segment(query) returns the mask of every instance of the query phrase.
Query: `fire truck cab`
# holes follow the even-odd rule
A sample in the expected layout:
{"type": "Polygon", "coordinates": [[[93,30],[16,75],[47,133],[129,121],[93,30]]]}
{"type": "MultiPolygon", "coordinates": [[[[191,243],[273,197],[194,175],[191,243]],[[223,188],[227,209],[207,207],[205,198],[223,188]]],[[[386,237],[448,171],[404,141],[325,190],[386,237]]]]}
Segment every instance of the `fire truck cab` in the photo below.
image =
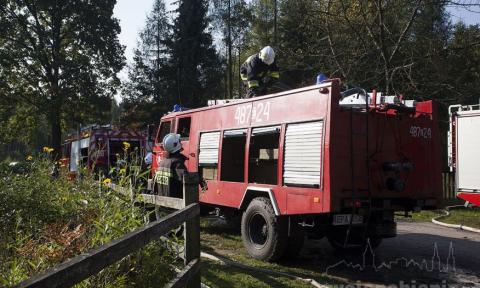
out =
{"type": "Polygon", "coordinates": [[[119,155],[123,155],[124,142],[128,142],[130,146],[130,151],[138,150],[143,151],[146,146],[146,137],[139,132],[116,129],[110,125],[98,125],[94,124],[81,128],[78,132],[70,133],[62,146],[63,161],[67,167],[71,178],[74,178],[81,166],[98,171],[102,171],[104,175],[108,175],[111,168],[116,166],[119,155]]]}
{"type": "Polygon", "coordinates": [[[382,238],[393,237],[397,234],[393,211],[409,211],[434,207],[441,194],[441,173],[436,110],[433,101],[417,102],[394,96],[384,96],[379,93],[366,93],[362,88],[341,92],[340,80],[331,80],[321,84],[250,99],[211,101],[212,106],[166,114],[161,120],[155,143],[152,175],[155,175],[157,164],[165,156],[161,143],[167,133],[180,133],[189,172],[197,172],[207,184],[207,189],[199,189],[199,197],[202,207],[215,209],[218,214],[226,217],[242,215],[241,232],[246,251],[253,257],[269,261],[297,255],[303,244],[306,232],[312,238],[326,237],[335,248],[346,249],[362,247],[369,242],[372,247],[378,246],[382,238]]]}

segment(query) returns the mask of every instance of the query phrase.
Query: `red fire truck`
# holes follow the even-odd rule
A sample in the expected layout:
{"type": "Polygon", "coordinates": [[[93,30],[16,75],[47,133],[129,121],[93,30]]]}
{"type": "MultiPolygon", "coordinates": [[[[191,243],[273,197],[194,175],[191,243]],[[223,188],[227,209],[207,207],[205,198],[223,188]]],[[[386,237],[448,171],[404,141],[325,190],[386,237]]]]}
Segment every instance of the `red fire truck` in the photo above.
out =
{"type": "Polygon", "coordinates": [[[92,125],[81,128],[78,132],[70,133],[62,146],[63,161],[68,167],[69,174],[73,177],[77,173],[79,165],[90,169],[94,167],[97,171],[103,171],[106,176],[109,172],[111,167],[114,167],[117,161],[117,155],[123,155],[123,142],[128,142],[130,145],[130,152],[136,149],[143,150],[146,145],[146,137],[141,133],[133,131],[115,129],[110,125],[92,125]]]}
{"type": "Polygon", "coordinates": [[[480,137],[477,136],[480,129],[480,105],[453,105],[449,107],[450,123],[450,128],[448,136],[449,158],[450,171],[455,173],[455,189],[457,197],[475,205],[480,207],[480,153],[479,149],[480,145],[480,137]]]}
{"type": "Polygon", "coordinates": [[[331,80],[317,85],[251,99],[213,101],[209,107],[170,113],[161,118],[154,148],[153,176],[157,163],[165,156],[160,142],[167,133],[180,133],[189,172],[198,172],[208,189],[199,189],[199,197],[203,208],[213,208],[222,216],[242,215],[241,230],[244,245],[251,256],[268,261],[297,255],[303,244],[305,232],[310,237],[326,237],[335,248],[342,249],[358,248],[369,242],[372,247],[378,246],[382,238],[393,237],[397,234],[393,211],[409,211],[435,207],[441,192],[441,169],[436,110],[433,101],[417,102],[375,92],[370,93],[358,88],[340,92],[340,80],[331,80]]]}

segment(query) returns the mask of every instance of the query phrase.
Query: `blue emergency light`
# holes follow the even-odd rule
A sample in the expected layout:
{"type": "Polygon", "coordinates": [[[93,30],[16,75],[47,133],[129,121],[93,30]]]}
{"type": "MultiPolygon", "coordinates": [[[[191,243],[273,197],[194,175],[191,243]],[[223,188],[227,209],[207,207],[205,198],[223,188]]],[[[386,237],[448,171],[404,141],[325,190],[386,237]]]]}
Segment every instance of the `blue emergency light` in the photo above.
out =
{"type": "Polygon", "coordinates": [[[173,112],[179,112],[184,111],[184,107],[183,107],[179,104],[175,104],[173,107],[173,112]]]}
{"type": "Polygon", "coordinates": [[[323,81],[328,80],[328,78],[325,74],[321,73],[320,72],[317,76],[316,83],[317,85],[322,83],[323,81]]]}

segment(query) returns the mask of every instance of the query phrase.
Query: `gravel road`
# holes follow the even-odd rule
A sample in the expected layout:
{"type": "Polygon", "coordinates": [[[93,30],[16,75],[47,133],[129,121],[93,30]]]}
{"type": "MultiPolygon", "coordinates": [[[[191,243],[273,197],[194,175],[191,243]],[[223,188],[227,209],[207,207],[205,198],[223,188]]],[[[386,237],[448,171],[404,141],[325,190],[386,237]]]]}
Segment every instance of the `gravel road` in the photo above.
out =
{"type": "Polygon", "coordinates": [[[340,253],[332,249],[326,240],[308,241],[302,252],[302,257],[298,261],[312,260],[312,270],[325,272],[330,275],[348,279],[351,282],[359,286],[374,287],[378,285],[393,285],[390,287],[415,288],[438,287],[480,287],[480,234],[443,227],[427,222],[398,222],[398,237],[390,239],[384,239],[383,243],[373,252],[367,248],[363,254],[340,253]]]}

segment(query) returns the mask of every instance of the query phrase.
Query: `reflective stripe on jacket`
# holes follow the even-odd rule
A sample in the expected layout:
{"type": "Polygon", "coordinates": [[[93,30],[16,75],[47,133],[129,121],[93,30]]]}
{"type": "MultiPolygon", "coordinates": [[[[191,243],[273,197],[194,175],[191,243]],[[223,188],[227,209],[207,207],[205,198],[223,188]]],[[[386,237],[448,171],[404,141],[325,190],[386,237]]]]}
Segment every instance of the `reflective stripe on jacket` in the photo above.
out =
{"type": "Polygon", "coordinates": [[[182,198],[183,196],[183,175],[187,170],[184,162],[187,158],[179,152],[171,155],[167,158],[163,159],[159,164],[156,171],[155,176],[155,180],[157,184],[158,190],[158,195],[171,197],[182,198]]]}

